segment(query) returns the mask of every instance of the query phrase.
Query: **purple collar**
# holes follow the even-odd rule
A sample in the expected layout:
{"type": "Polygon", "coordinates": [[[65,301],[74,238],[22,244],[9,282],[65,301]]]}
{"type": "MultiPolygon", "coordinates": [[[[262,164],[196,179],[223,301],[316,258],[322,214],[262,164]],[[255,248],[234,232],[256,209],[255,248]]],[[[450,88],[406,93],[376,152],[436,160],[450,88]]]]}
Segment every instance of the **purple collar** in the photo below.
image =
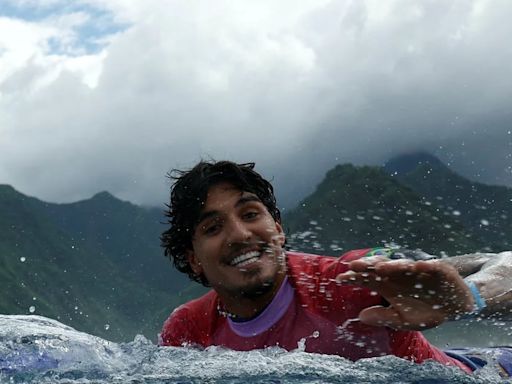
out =
{"type": "Polygon", "coordinates": [[[294,295],[294,291],[286,276],[283,282],[277,293],[268,306],[255,318],[244,322],[236,322],[227,317],[227,321],[231,329],[238,335],[244,337],[250,337],[255,336],[267,330],[275,324],[285,313],[293,299],[294,295]]]}

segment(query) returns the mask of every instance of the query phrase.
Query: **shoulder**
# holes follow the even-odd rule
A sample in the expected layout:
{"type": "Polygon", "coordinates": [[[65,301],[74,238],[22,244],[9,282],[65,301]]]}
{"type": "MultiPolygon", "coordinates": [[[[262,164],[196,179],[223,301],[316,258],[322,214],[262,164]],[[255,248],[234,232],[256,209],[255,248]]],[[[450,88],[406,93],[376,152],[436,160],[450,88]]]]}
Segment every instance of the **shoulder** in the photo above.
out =
{"type": "Polygon", "coordinates": [[[291,283],[301,304],[310,308],[314,308],[322,312],[331,312],[332,307],[345,309],[337,315],[352,314],[357,315],[361,309],[381,302],[380,298],[372,295],[370,290],[356,286],[342,285],[336,282],[337,275],[348,270],[348,261],[365,256],[369,249],[349,251],[340,257],[323,256],[293,252],[287,252],[287,261],[288,275],[291,283]]]}
{"type": "Polygon", "coordinates": [[[218,302],[217,294],[212,290],[201,297],[190,301],[176,308],[164,323],[161,334],[159,334],[159,345],[170,346],[181,346],[185,344],[200,345],[206,345],[206,340],[210,332],[211,324],[215,321],[217,300],[218,302]]]}

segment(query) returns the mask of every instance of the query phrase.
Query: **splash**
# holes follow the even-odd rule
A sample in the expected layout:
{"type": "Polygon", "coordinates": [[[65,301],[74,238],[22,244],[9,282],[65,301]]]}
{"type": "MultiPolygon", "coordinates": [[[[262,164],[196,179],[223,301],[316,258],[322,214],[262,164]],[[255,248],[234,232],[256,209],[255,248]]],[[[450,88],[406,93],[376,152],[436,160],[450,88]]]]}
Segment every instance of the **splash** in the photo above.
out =
{"type": "Polygon", "coordinates": [[[132,342],[117,344],[73,329],[53,320],[38,316],[12,316],[0,315],[0,383],[69,383],[139,383],[143,384],[178,383],[337,383],[343,382],[374,383],[404,382],[427,383],[500,383],[504,380],[493,370],[484,368],[473,376],[469,376],[457,369],[430,362],[419,365],[391,356],[359,360],[355,363],[337,356],[307,353],[299,349],[289,353],[277,347],[246,352],[240,352],[213,347],[202,350],[191,348],[157,347],[142,336],[137,336],[132,342]]]}

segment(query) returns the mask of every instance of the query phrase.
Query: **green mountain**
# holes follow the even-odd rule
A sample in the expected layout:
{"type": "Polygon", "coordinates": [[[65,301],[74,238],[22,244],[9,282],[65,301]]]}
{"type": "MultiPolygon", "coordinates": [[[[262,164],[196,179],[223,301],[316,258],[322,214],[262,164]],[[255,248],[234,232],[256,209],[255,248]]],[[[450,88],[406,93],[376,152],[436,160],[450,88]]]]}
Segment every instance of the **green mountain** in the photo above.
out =
{"type": "Polygon", "coordinates": [[[381,167],[357,167],[348,164],[337,166],[329,171],[314,193],[301,202],[297,208],[286,215],[283,221],[288,230],[290,247],[309,251],[335,255],[351,249],[388,245],[398,245],[414,249],[418,248],[430,253],[452,255],[481,249],[485,243],[475,237],[458,221],[448,215],[435,204],[427,200],[386,173],[381,167]]]}
{"type": "Polygon", "coordinates": [[[512,249],[512,188],[488,185],[471,181],[457,174],[432,155],[424,153],[416,153],[392,158],[385,166],[385,170],[404,185],[408,186],[421,196],[437,205],[444,216],[452,218],[463,225],[472,235],[476,239],[485,245],[484,250],[497,252],[512,249]]]}
{"type": "Polygon", "coordinates": [[[173,308],[196,293],[201,288],[188,288],[189,282],[185,275],[174,270],[159,246],[159,236],[163,229],[163,217],[160,210],[153,208],[142,208],[120,200],[105,192],[95,195],[92,199],[70,204],[51,204],[23,195],[9,186],[0,185],[0,288],[2,292],[0,299],[0,313],[35,313],[57,319],[78,329],[113,340],[131,340],[137,334],[141,333],[154,340],[164,320],[173,308]]]}

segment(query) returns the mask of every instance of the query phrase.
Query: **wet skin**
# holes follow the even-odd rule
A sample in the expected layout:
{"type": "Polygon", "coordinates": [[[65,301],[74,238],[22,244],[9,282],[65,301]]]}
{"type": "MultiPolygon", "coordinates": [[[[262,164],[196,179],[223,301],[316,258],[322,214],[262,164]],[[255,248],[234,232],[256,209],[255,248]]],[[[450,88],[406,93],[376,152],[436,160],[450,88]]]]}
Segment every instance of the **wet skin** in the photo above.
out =
{"type": "Polygon", "coordinates": [[[283,247],[285,239],[281,225],[274,220],[263,203],[254,194],[242,191],[227,183],[220,183],[210,188],[205,205],[193,234],[192,249],[187,254],[191,266],[196,274],[204,274],[211,286],[218,294],[223,304],[228,311],[239,316],[248,318],[264,309],[273,298],[285,276],[285,261],[283,247]]]}
{"type": "Polygon", "coordinates": [[[344,284],[354,284],[368,288],[378,293],[388,302],[390,306],[376,306],[365,309],[359,314],[359,319],[366,324],[378,326],[386,326],[399,330],[421,330],[437,326],[443,322],[472,311],[474,307],[474,301],[469,289],[454,267],[438,260],[428,261],[390,260],[380,256],[356,260],[348,263],[349,272],[338,275],[337,280],[344,284]]]}

